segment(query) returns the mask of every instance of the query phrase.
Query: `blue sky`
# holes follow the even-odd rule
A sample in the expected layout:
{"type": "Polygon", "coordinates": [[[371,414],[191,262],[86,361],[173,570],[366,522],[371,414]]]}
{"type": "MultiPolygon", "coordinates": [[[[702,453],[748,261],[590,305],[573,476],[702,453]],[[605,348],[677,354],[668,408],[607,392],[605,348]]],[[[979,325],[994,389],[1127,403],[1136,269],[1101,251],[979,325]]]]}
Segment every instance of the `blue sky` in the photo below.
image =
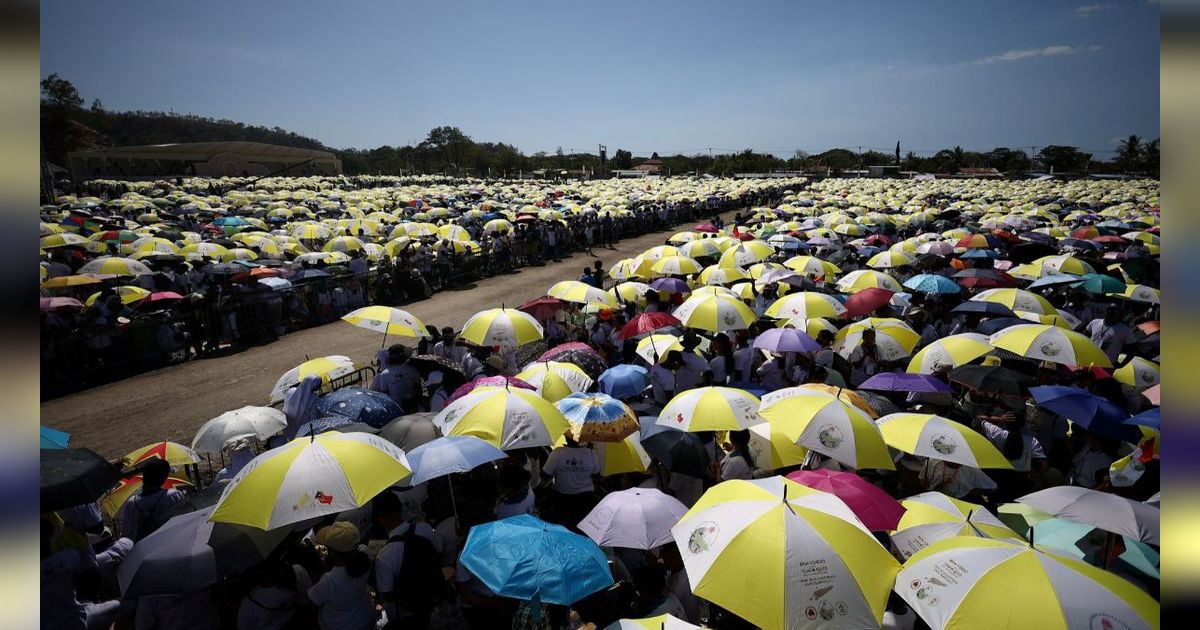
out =
{"type": "Polygon", "coordinates": [[[646,1],[564,2],[395,0],[390,2],[164,1],[54,1],[41,4],[41,68],[72,80],[88,102],[99,97],[108,109],[171,110],[284,128],[316,138],[332,147],[371,147],[419,142],[434,125],[457,125],[476,140],[509,141],[524,151],[595,150],[598,143],[643,154],[753,149],[787,155],[797,148],[813,152],[836,146],[891,150],[899,139],[904,149],[927,153],[956,144],[972,150],[1067,143],[1105,155],[1123,135],[1159,136],[1159,6],[1143,0],[1095,1],[862,2],[646,1]]]}

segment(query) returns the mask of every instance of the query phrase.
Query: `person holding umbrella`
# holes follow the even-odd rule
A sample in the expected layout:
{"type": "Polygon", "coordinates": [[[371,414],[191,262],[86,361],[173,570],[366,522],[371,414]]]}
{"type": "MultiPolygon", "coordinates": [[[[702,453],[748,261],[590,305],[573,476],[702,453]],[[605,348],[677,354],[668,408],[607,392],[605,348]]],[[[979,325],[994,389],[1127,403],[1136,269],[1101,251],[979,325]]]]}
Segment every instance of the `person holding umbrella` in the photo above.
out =
{"type": "Polygon", "coordinates": [[[385,394],[403,408],[406,414],[416,412],[421,390],[421,375],[415,368],[408,364],[409,352],[403,345],[395,344],[388,348],[386,361],[387,365],[372,381],[370,389],[385,394]]]}
{"type": "Polygon", "coordinates": [[[142,470],[143,484],[140,493],[129,498],[121,508],[120,517],[122,535],[135,541],[141,540],[162,526],[169,518],[167,514],[171,507],[184,500],[184,496],[180,491],[173,488],[163,488],[170,471],[170,464],[165,460],[155,457],[145,463],[142,470]]]}

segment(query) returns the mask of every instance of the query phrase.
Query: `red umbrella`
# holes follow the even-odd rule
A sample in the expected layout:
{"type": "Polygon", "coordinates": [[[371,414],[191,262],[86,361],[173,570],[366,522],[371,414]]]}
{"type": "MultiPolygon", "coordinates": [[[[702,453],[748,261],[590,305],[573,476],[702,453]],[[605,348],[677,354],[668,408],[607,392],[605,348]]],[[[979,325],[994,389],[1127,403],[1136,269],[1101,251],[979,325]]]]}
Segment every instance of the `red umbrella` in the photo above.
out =
{"type": "Polygon", "coordinates": [[[1123,244],[1127,242],[1124,238],[1114,235],[1101,235],[1091,239],[1089,239],[1093,242],[1101,244],[1123,244]]]}
{"type": "Polygon", "coordinates": [[[680,320],[666,312],[653,312],[639,314],[622,327],[618,335],[622,340],[653,332],[662,328],[682,326],[680,320]]]}
{"type": "Polygon", "coordinates": [[[890,246],[892,242],[891,238],[885,235],[879,234],[874,234],[864,238],[864,243],[868,245],[876,245],[884,247],[890,246]]]}
{"type": "Polygon", "coordinates": [[[889,303],[895,292],[879,287],[871,287],[859,291],[851,295],[844,304],[847,310],[846,315],[852,317],[863,316],[889,303]]]}
{"type": "Polygon", "coordinates": [[[137,302],[137,308],[158,307],[166,306],[179,300],[183,299],[183,296],[175,292],[167,291],[162,292],[155,292],[137,302]]]}
{"type": "Polygon", "coordinates": [[[788,479],[809,487],[833,494],[841,499],[855,514],[869,530],[876,531],[894,530],[906,510],[901,504],[881,489],[871,484],[854,473],[818,469],[810,471],[806,470],[796,471],[787,475],[788,479]]]}
{"type": "Polygon", "coordinates": [[[713,224],[709,223],[699,224],[692,227],[693,231],[709,233],[715,233],[719,231],[713,224]]]}
{"type": "Polygon", "coordinates": [[[493,386],[505,386],[514,387],[532,390],[536,390],[536,387],[521,379],[515,377],[499,376],[492,376],[488,377],[479,377],[455,389],[447,401],[451,402],[469,393],[474,389],[478,387],[493,386]]]}
{"type": "Polygon", "coordinates": [[[999,229],[993,229],[991,233],[995,236],[1005,241],[1013,243],[1018,243],[1022,241],[1018,236],[1010,231],[999,229]]]}
{"type": "Polygon", "coordinates": [[[521,311],[525,312],[539,320],[544,320],[551,317],[565,306],[565,302],[553,297],[544,296],[525,303],[518,307],[521,311]]]}

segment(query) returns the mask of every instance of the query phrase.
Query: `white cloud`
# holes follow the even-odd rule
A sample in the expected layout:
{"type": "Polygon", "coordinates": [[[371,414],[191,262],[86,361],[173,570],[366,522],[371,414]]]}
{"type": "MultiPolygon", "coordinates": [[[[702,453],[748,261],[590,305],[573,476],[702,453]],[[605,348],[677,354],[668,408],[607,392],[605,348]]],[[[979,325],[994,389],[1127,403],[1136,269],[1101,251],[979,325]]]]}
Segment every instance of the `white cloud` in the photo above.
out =
{"type": "Polygon", "coordinates": [[[975,65],[980,65],[1024,60],[1029,58],[1038,57],[1072,55],[1084,52],[1095,52],[1100,50],[1101,46],[1076,46],[1056,45],[1041,48],[1021,49],[1010,50],[999,54],[989,56],[974,62],[975,65]]]}
{"type": "Polygon", "coordinates": [[[1091,4],[1082,6],[1076,8],[1075,13],[1076,17],[1081,18],[1087,18],[1099,13],[1107,12],[1116,8],[1116,6],[1112,4],[1091,4]]]}

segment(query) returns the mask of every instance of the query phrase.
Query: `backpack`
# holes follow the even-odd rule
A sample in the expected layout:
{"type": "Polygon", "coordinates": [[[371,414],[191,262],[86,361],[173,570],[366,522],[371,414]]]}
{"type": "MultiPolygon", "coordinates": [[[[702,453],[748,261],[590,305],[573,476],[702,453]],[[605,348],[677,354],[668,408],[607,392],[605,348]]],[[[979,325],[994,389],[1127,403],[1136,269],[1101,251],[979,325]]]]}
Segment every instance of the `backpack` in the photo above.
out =
{"type": "Polygon", "coordinates": [[[400,568],[395,577],[392,595],[394,600],[403,610],[417,614],[424,614],[433,610],[444,591],[445,581],[440,568],[440,560],[432,543],[424,537],[416,534],[414,524],[405,533],[389,538],[387,543],[402,542],[405,546],[400,568]]]}

